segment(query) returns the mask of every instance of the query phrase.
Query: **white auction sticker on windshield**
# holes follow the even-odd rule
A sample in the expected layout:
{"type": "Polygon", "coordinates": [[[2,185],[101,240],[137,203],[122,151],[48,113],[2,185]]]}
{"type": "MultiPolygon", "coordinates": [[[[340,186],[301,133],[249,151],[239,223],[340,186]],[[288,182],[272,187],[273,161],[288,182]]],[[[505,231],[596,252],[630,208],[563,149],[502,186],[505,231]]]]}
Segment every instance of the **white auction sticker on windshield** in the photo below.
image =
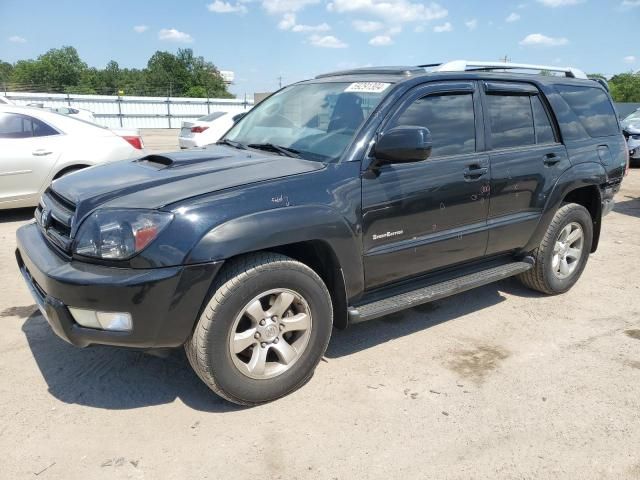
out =
{"type": "Polygon", "coordinates": [[[345,92],[350,92],[373,93],[378,93],[382,92],[386,89],[391,85],[390,83],[376,82],[356,82],[349,85],[345,90],[345,92]]]}

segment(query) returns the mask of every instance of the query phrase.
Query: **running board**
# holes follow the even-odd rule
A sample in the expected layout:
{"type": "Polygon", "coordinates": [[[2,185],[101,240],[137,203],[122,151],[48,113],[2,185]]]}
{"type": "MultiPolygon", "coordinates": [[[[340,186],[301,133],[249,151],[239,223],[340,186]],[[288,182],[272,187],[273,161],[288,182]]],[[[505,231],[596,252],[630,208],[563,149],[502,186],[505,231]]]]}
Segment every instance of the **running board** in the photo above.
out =
{"type": "Polygon", "coordinates": [[[525,272],[533,267],[533,258],[527,257],[524,261],[512,262],[462,276],[449,280],[427,286],[355,307],[349,307],[348,314],[350,323],[358,323],[374,319],[406,309],[456,294],[525,272]]]}

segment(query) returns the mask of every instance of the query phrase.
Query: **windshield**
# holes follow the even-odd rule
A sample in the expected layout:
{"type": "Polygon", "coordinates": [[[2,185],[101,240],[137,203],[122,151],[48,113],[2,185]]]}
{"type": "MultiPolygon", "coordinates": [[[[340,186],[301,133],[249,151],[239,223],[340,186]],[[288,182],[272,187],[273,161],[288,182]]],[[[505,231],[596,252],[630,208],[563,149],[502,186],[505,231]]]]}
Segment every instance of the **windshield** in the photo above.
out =
{"type": "Polygon", "coordinates": [[[271,151],[277,151],[274,146],[286,149],[305,159],[327,162],[337,160],[347,147],[360,127],[382,99],[390,84],[375,82],[357,82],[355,83],[318,83],[294,85],[276,93],[259,104],[227,133],[223,139],[254,148],[270,147],[271,151]]]}
{"type": "Polygon", "coordinates": [[[640,128],[640,111],[636,111],[628,116],[621,122],[623,127],[628,127],[632,125],[636,126],[640,128]]]}

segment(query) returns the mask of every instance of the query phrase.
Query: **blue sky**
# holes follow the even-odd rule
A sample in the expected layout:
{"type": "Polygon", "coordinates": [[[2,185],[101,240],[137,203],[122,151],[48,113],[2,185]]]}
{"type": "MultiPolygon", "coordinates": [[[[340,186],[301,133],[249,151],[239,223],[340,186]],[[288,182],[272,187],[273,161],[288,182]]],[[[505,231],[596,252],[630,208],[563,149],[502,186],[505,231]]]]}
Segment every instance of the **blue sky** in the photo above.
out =
{"type": "Polygon", "coordinates": [[[26,58],[33,58],[51,48],[72,44],[89,65],[102,67],[112,58],[127,67],[142,67],[154,51],[190,47],[222,69],[235,71],[236,83],[230,90],[239,95],[276,89],[279,75],[286,84],[328,71],[366,65],[410,65],[456,59],[495,60],[506,55],[514,62],[572,65],[588,71],[608,74],[640,69],[640,0],[588,0],[466,1],[444,0],[435,2],[414,0],[184,0],[126,1],[0,0],[0,59],[11,62],[26,58]]]}

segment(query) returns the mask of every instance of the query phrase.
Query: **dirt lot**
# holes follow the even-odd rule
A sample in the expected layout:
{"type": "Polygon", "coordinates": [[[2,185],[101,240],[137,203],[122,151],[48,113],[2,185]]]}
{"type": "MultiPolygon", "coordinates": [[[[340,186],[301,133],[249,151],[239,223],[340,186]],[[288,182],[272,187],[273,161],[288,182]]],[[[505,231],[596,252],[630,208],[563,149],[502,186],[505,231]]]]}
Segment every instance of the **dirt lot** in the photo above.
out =
{"type": "Polygon", "coordinates": [[[30,218],[29,210],[0,213],[0,312],[3,328],[0,338],[0,478],[85,479],[89,478],[334,479],[403,478],[640,479],[640,169],[628,176],[614,212],[605,219],[601,244],[575,289],[563,296],[545,297],[527,290],[511,279],[386,318],[335,332],[326,356],[310,383],[298,392],[272,404],[250,409],[234,407],[209,392],[191,371],[181,350],[164,359],[129,351],[100,347],[77,349],[57,338],[37,311],[17,271],[13,257],[15,229],[30,218]]]}

